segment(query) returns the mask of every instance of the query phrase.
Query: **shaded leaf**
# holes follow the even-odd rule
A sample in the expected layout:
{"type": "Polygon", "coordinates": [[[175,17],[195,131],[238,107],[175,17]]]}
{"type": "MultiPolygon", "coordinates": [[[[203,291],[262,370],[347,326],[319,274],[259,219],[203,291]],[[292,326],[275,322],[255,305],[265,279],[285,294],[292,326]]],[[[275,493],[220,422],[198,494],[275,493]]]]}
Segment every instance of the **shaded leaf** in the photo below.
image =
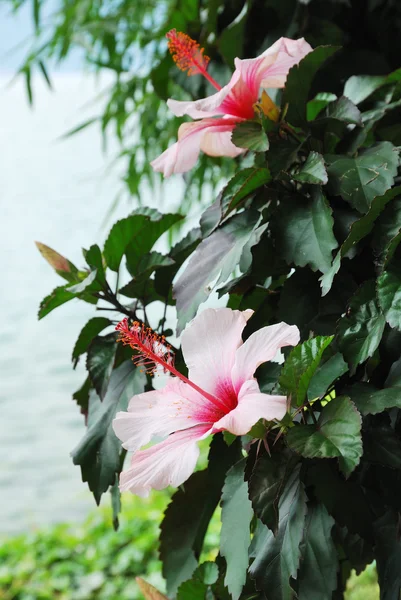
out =
{"type": "Polygon", "coordinates": [[[232,135],[232,141],[235,146],[257,152],[264,152],[268,150],[269,146],[269,140],[261,124],[255,121],[245,121],[237,124],[234,128],[232,135]]]}
{"type": "Polygon", "coordinates": [[[305,162],[299,170],[294,174],[292,174],[292,178],[297,181],[303,183],[307,183],[317,185],[324,185],[327,183],[328,179],[323,157],[317,152],[312,151],[309,154],[305,162]]]}
{"type": "Polygon", "coordinates": [[[102,495],[115,481],[116,474],[120,469],[120,462],[121,444],[115,435],[112,427],[112,423],[117,411],[126,410],[130,399],[135,395],[143,392],[147,377],[128,360],[113,371],[105,398],[102,402],[97,394],[93,390],[90,394],[87,432],[79,444],[71,453],[74,464],[80,465],[82,473],[82,480],[87,482],[98,504],[102,495]]]}
{"type": "Polygon", "coordinates": [[[290,585],[290,577],[296,578],[300,557],[300,545],[303,533],[303,526],[306,514],[306,496],[303,484],[299,478],[300,466],[293,470],[284,488],[279,505],[279,526],[276,538],[268,528],[260,523],[252,542],[251,553],[255,558],[249,570],[250,576],[255,580],[257,588],[267,594],[270,600],[293,600],[294,593],[290,585]]]}
{"type": "Polygon", "coordinates": [[[332,600],[332,594],[337,586],[337,572],[339,568],[338,555],[331,534],[334,523],[334,519],[329,515],[325,507],[321,504],[314,504],[308,507],[304,539],[302,543],[302,560],[298,578],[299,585],[298,590],[299,600],[332,600]]]}
{"type": "Polygon", "coordinates": [[[319,188],[313,190],[311,198],[295,197],[283,203],[278,212],[275,223],[276,245],[280,253],[287,262],[303,267],[309,264],[313,271],[320,270],[323,274],[330,269],[332,260],[332,252],[338,245],[333,233],[333,219],[331,209],[326,199],[319,188]]]}
{"type": "Polygon", "coordinates": [[[398,166],[398,152],[390,142],[380,142],[366,149],[361,150],[355,158],[336,155],[325,155],[329,180],[328,187],[331,194],[340,196],[359,212],[366,213],[369,209],[373,200],[377,196],[381,196],[392,187],[398,166]]]}
{"type": "Polygon", "coordinates": [[[378,302],[384,314],[386,320],[392,328],[395,328],[401,331],[401,267],[397,264],[392,264],[388,270],[383,272],[377,280],[377,284],[376,289],[378,302]]]}
{"type": "Polygon", "coordinates": [[[217,581],[219,573],[217,565],[212,562],[204,562],[195,571],[191,579],[181,584],[177,593],[177,600],[204,600],[211,584],[212,585],[217,581]]]}
{"type": "Polygon", "coordinates": [[[108,318],[102,317],[94,317],[88,321],[81,331],[75,344],[72,354],[72,361],[75,368],[78,363],[79,357],[87,351],[92,340],[104,329],[113,323],[108,318]]]}
{"type": "Polygon", "coordinates": [[[380,343],[383,333],[385,325],[385,317],[381,312],[377,304],[374,281],[366,281],[357,291],[352,297],[349,304],[347,314],[340,319],[337,326],[337,338],[340,349],[348,363],[352,375],[355,372],[357,365],[363,362],[372,356],[380,343]]]}
{"type": "Polygon", "coordinates": [[[316,425],[299,425],[291,428],[287,434],[287,443],[291,449],[307,458],[330,458],[339,457],[340,470],[348,477],[359,463],[362,454],[361,425],[361,417],[354,404],[346,397],[337,397],[324,406],[316,425]]]}
{"type": "Polygon", "coordinates": [[[279,502],[285,485],[298,459],[295,455],[287,450],[274,452],[270,455],[264,454],[257,460],[252,473],[249,484],[249,495],[254,511],[261,521],[276,535],[278,530],[279,520],[279,502]]]}
{"type": "Polygon", "coordinates": [[[91,380],[96,391],[102,401],[106,394],[114,363],[117,349],[116,336],[115,332],[104,336],[95,337],[87,349],[87,357],[86,364],[91,380]]]}
{"type": "Polygon", "coordinates": [[[319,365],[311,379],[308,388],[308,397],[310,401],[316,398],[322,398],[326,393],[330,385],[337,379],[348,371],[348,366],[340,353],[336,353],[322,365],[319,365]]]}
{"type": "Polygon", "coordinates": [[[388,387],[378,390],[369,384],[363,383],[358,383],[346,389],[348,395],[349,394],[352,400],[362,415],[375,414],[382,412],[387,409],[395,407],[401,408],[401,387],[396,386],[392,387],[388,387]]]}
{"type": "Polygon", "coordinates": [[[401,571],[399,567],[401,563],[401,541],[399,533],[399,514],[388,509],[375,523],[375,536],[376,540],[375,551],[375,556],[377,567],[380,589],[380,594],[381,600],[394,600],[399,598],[401,587],[401,571]]]}
{"type": "Polygon", "coordinates": [[[229,447],[225,443],[221,435],[215,435],[210,448],[208,469],[194,473],[185,483],[183,487],[175,493],[165,513],[165,517],[161,526],[160,549],[160,555],[163,562],[163,574],[167,582],[168,594],[174,594],[181,584],[190,578],[197,566],[204,539],[209,522],[219,502],[226,473],[231,466],[241,458],[239,439],[229,447]]]}
{"type": "Polygon", "coordinates": [[[287,78],[284,92],[283,103],[288,104],[287,119],[293,125],[301,127],[307,124],[306,110],[308,98],[313,80],[317,72],[326,60],[336,52],[339,48],[332,46],[320,46],[308,54],[296,65],[290,69],[287,78]]]}

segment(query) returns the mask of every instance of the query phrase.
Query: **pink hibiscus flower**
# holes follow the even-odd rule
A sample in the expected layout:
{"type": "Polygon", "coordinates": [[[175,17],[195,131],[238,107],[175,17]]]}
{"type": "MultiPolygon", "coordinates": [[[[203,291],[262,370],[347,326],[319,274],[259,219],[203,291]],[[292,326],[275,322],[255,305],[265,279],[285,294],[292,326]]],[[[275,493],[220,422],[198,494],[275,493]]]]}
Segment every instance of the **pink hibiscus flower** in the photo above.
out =
{"type": "Polygon", "coordinates": [[[135,323],[131,327],[125,318],[117,327],[121,335],[120,340],[138,351],[135,362],[147,365],[160,365],[174,376],[163,389],[139,394],[131,399],[127,412],[118,412],[113,423],[114,431],[123,443],[123,447],[134,453],[129,468],[121,474],[120,487],[122,491],[128,490],[140,496],[147,496],[151,488],[160,490],[170,485],[178,487],[194,472],[199,453],[197,442],[211,434],[226,430],[235,435],[244,435],[261,419],[271,420],[284,418],[287,408],[286,396],[270,395],[260,392],[254,373],[259,365],[274,358],[279,348],[299,343],[299,331],[297,327],[281,323],[260,329],[243,342],[241,334],[252,311],[241,311],[223,308],[205,310],[191,322],[182,335],[182,352],[189,370],[188,379],[175,369],[171,351],[162,339],[135,323]],[[156,437],[167,438],[144,451],[139,449],[156,437]]]}
{"type": "Polygon", "coordinates": [[[155,171],[162,172],[166,178],[174,173],[182,173],[191,169],[197,161],[200,150],[211,156],[226,156],[235,157],[245,151],[233,144],[231,140],[232,131],[240,121],[255,119],[255,105],[258,101],[260,88],[283,88],[290,68],[298,63],[312,48],[303,38],[296,40],[281,38],[256,59],[235,59],[235,70],[229,83],[222,88],[207,72],[208,57],[204,56],[203,51],[196,42],[184,34],[173,30],[167,34],[170,50],[177,65],[190,75],[201,74],[219,91],[206,98],[194,101],[182,101],[168,100],[168,106],[177,117],[186,115],[201,120],[182,124],[178,131],[178,141],[169,148],[151,163],[155,171]]]}

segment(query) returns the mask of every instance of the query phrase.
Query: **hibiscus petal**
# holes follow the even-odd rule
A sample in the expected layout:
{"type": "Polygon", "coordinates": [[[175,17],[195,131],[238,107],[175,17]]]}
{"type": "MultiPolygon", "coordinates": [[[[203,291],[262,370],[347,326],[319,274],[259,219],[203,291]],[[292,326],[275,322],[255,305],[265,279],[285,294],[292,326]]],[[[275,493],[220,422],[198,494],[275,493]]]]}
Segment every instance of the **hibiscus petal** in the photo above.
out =
{"type": "Polygon", "coordinates": [[[162,442],[142,451],[135,453],[132,457],[130,467],[121,473],[120,480],[120,491],[129,491],[143,497],[148,496],[151,489],[161,490],[169,486],[178,487],[187,480],[194,470],[199,454],[198,441],[208,435],[210,431],[210,426],[201,425],[174,433],[162,442]]]}
{"type": "Polygon", "coordinates": [[[232,388],[231,377],[231,371],[234,364],[237,349],[242,345],[242,332],[253,311],[240,311],[227,308],[213,309],[203,310],[187,327],[182,334],[181,342],[183,355],[189,370],[189,379],[211,394],[221,397],[221,388],[232,388]]]}
{"type": "Polygon", "coordinates": [[[291,345],[294,346],[299,342],[300,336],[299,330],[295,325],[291,326],[283,322],[277,324],[265,327],[253,333],[236,352],[232,374],[232,379],[235,389],[238,391],[244,382],[252,378],[258,366],[263,363],[272,360],[280,348],[291,345]]]}
{"type": "Polygon", "coordinates": [[[247,87],[255,93],[260,87],[271,88],[280,88],[284,87],[288,72],[292,66],[299,63],[302,58],[312,51],[312,47],[302,38],[297,40],[292,40],[288,38],[280,38],[279,40],[258,57],[254,59],[235,59],[235,65],[239,72],[247,87]]]}
{"type": "Polygon", "coordinates": [[[270,421],[275,419],[279,420],[283,418],[286,412],[287,398],[284,396],[274,396],[259,392],[259,387],[255,379],[245,382],[241,388],[238,399],[238,405],[226,415],[216,422],[213,428],[213,432],[226,430],[236,435],[244,435],[248,433],[253,426],[262,418],[270,421]]]}
{"type": "Polygon", "coordinates": [[[232,128],[231,130],[222,132],[218,131],[207,131],[204,135],[201,142],[201,150],[206,154],[210,156],[221,157],[221,156],[236,157],[246,151],[234,145],[231,140],[232,134],[232,128]]]}
{"type": "Polygon", "coordinates": [[[123,447],[130,451],[135,452],[148,443],[155,437],[164,437],[174,432],[203,423],[212,423],[218,418],[215,407],[199,393],[190,386],[173,377],[163,389],[144,393],[134,396],[129,403],[128,412],[118,412],[113,422],[113,429],[117,436],[123,443],[123,447]]]}
{"type": "MultiPolygon", "coordinates": [[[[200,121],[185,123],[180,126],[178,133],[178,141],[169,148],[151,163],[154,170],[163,173],[166,178],[174,173],[182,173],[188,171],[196,164],[201,148],[202,139],[206,132],[211,133],[216,133],[231,132],[238,120],[232,119],[203,119],[200,121]]],[[[234,156],[231,152],[228,156],[234,156]]]]}

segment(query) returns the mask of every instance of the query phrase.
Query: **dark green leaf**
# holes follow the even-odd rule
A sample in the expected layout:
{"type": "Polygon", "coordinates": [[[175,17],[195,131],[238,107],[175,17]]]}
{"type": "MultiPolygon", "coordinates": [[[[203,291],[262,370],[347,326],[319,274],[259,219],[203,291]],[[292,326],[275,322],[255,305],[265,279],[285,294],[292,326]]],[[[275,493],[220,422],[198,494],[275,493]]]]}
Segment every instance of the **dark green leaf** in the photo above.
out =
{"type": "MultiPolygon", "coordinates": [[[[401,441],[397,436],[394,430],[388,425],[379,425],[367,428],[363,435],[364,459],[370,463],[382,465],[396,469],[401,469],[401,441]]],[[[399,391],[401,392],[401,387],[399,391]]]]}
{"type": "Polygon", "coordinates": [[[121,511],[121,494],[119,488],[119,478],[117,474],[116,476],[115,483],[111,486],[110,490],[112,511],[113,517],[113,527],[116,532],[119,527],[119,514],[121,511]]]}
{"type": "Polygon", "coordinates": [[[374,198],[367,213],[359,219],[352,222],[347,238],[343,243],[338,253],[333,261],[332,267],[326,274],[321,277],[322,295],[326,295],[331,288],[334,277],[340,268],[340,260],[362,239],[371,233],[374,227],[376,220],[385,208],[388,203],[401,193],[401,188],[397,187],[387,191],[384,195],[374,198]]]}
{"type": "Polygon", "coordinates": [[[283,103],[289,105],[287,113],[288,121],[293,125],[301,127],[307,125],[306,107],[312,83],[317,72],[326,60],[336,52],[339,48],[331,46],[320,46],[308,54],[296,65],[290,69],[287,77],[283,100],[283,103]]]}
{"type": "Polygon", "coordinates": [[[378,302],[384,314],[386,320],[392,328],[395,328],[401,331],[401,268],[399,264],[392,264],[388,270],[383,272],[377,280],[377,286],[376,286],[378,302]]]}
{"type": "Polygon", "coordinates": [[[381,600],[398,600],[400,595],[401,587],[401,572],[400,568],[401,560],[401,541],[399,533],[399,514],[388,509],[375,523],[375,537],[376,539],[375,552],[380,589],[380,596],[381,600]]]}
{"type": "Polygon", "coordinates": [[[105,276],[103,260],[102,254],[100,249],[98,245],[95,244],[90,247],[88,251],[85,252],[85,259],[87,263],[92,270],[97,270],[97,278],[99,282],[105,282],[105,276]]]}
{"type": "Polygon", "coordinates": [[[248,550],[250,543],[250,525],[253,515],[252,505],[248,497],[248,486],[244,479],[244,470],[246,459],[244,458],[228,470],[222,493],[222,513],[221,517],[222,523],[220,547],[221,555],[226,558],[227,568],[224,582],[234,600],[238,600],[246,580],[246,575],[248,567],[248,550]]]}
{"type": "MultiPolygon", "coordinates": [[[[206,595],[211,585],[217,582],[219,572],[216,564],[212,562],[203,562],[195,571],[191,579],[181,584],[177,593],[177,600],[205,600],[206,595]]],[[[247,565],[248,563],[248,555],[247,557],[247,565]]]]}
{"type": "Polygon", "coordinates": [[[61,286],[54,289],[49,296],[45,297],[42,301],[39,308],[38,317],[39,321],[41,319],[51,312],[51,311],[76,297],[76,295],[67,290],[67,286],[61,286]]]}
{"type": "Polygon", "coordinates": [[[174,594],[183,581],[188,580],[196,568],[209,522],[220,500],[221,492],[227,470],[241,458],[239,440],[228,448],[221,435],[216,435],[211,444],[208,469],[194,473],[185,483],[183,487],[175,493],[167,509],[161,526],[160,549],[160,555],[163,562],[163,574],[167,582],[168,595],[174,594]]]}
{"type": "Polygon", "coordinates": [[[113,323],[108,318],[102,317],[94,317],[88,321],[81,331],[73,349],[72,356],[72,361],[75,368],[78,363],[79,357],[87,351],[90,344],[95,337],[104,329],[113,323]]]}
{"type": "Polygon", "coordinates": [[[314,271],[319,270],[324,274],[330,269],[332,261],[332,252],[338,245],[333,233],[333,219],[331,209],[320,188],[314,188],[311,198],[295,197],[282,203],[278,212],[275,223],[276,245],[283,258],[289,263],[302,267],[309,264],[314,271]]]}
{"type": "Polygon", "coordinates": [[[307,396],[308,387],[315,372],[322,358],[323,353],[333,339],[332,335],[328,337],[319,336],[311,339],[295,347],[291,352],[286,360],[282,370],[279,382],[282,387],[292,396],[292,400],[297,406],[301,406],[305,400],[307,396]]]}
{"type": "Polygon", "coordinates": [[[322,155],[316,152],[310,152],[305,162],[300,169],[294,174],[292,174],[292,178],[297,181],[303,183],[307,183],[317,185],[325,185],[328,180],[324,162],[322,155]]]}
{"type": "Polygon", "coordinates": [[[348,477],[359,463],[362,454],[361,425],[361,417],[354,404],[346,397],[337,397],[326,404],[321,413],[317,425],[301,425],[295,426],[288,431],[287,442],[291,449],[307,458],[330,458],[339,457],[340,468],[348,477]]]}
{"type": "Polygon", "coordinates": [[[85,415],[85,420],[86,422],[88,412],[89,398],[89,394],[92,387],[91,382],[89,377],[87,377],[81,388],[74,392],[73,398],[77,403],[80,408],[81,414],[85,415]]]}
{"type": "Polygon", "coordinates": [[[285,485],[298,459],[294,454],[288,451],[281,451],[272,452],[271,456],[264,454],[257,461],[252,472],[249,485],[249,496],[252,502],[253,509],[261,521],[276,535],[278,530],[279,520],[279,511],[278,509],[281,495],[285,485]]]}
{"type": "Polygon", "coordinates": [[[268,150],[269,146],[269,140],[261,124],[255,121],[244,121],[236,125],[232,134],[232,142],[237,147],[251,150],[255,152],[264,152],[268,150]]]}
{"type": "Polygon", "coordinates": [[[337,338],[341,351],[348,363],[352,374],[355,372],[357,365],[363,362],[373,355],[381,340],[385,325],[385,317],[381,313],[377,303],[375,289],[374,281],[366,281],[351,298],[348,309],[347,314],[340,319],[337,326],[337,338]]]}
{"type": "Polygon", "coordinates": [[[358,409],[363,415],[380,413],[389,408],[396,407],[401,408],[401,387],[396,386],[392,387],[387,387],[383,389],[379,390],[368,384],[362,383],[357,383],[346,390],[358,409]]]}
{"type": "Polygon", "coordinates": [[[210,284],[217,278],[215,286],[226,281],[240,261],[244,248],[249,241],[261,215],[255,211],[247,211],[232,217],[221,227],[212,233],[210,237],[203,240],[196,250],[182,275],[174,287],[174,295],[177,301],[178,325],[178,333],[182,331],[185,325],[196,315],[199,305],[207,299],[211,291],[210,284]]]}
{"type": "Polygon", "coordinates": [[[329,181],[328,185],[330,193],[334,195],[339,195],[353,207],[362,213],[366,213],[375,197],[384,195],[386,191],[392,187],[397,170],[399,158],[396,148],[389,142],[380,142],[366,149],[361,150],[357,157],[353,158],[346,156],[326,155],[325,160],[328,166],[329,181]]]}
{"type": "Polygon", "coordinates": [[[337,586],[337,572],[339,568],[337,551],[331,536],[334,520],[328,513],[325,507],[321,504],[314,504],[308,508],[304,538],[302,545],[302,560],[298,579],[299,583],[298,592],[299,600],[332,600],[332,594],[337,586]]]}
{"type": "Polygon", "coordinates": [[[141,274],[146,273],[150,274],[159,268],[166,267],[174,265],[174,260],[168,256],[167,256],[155,251],[151,251],[151,252],[144,254],[141,256],[137,266],[137,275],[141,274]]]}
{"type": "Polygon", "coordinates": [[[308,387],[308,398],[311,400],[324,397],[330,385],[338,378],[348,371],[348,366],[340,353],[337,353],[328,360],[323,365],[319,365],[316,371],[312,377],[308,387]]]}
{"type": "Polygon", "coordinates": [[[268,594],[269,600],[293,600],[294,593],[290,585],[290,578],[296,577],[300,556],[300,545],[303,533],[303,528],[306,512],[306,496],[303,484],[299,478],[300,467],[296,467],[291,474],[284,488],[279,505],[279,528],[276,536],[265,526],[260,523],[252,543],[251,554],[255,558],[249,570],[250,575],[255,581],[258,589],[268,594]]]}
{"type": "Polygon", "coordinates": [[[401,78],[401,70],[399,69],[387,76],[377,75],[363,75],[350,77],[347,81],[344,88],[344,95],[346,96],[356,104],[363,102],[366,99],[374,92],[387,83],[395,82],[401,78]]]}
{"type": "Polygon", "coordinates": [[[127,253],[127,259],[131,274],[135,275],[137,265],[142,255],[150,251],[154,244],[160,236],[176,222],[182,218],[182,215],[162,214],[153,209],[147,209],[142,208],[140,212],[134,212],[128,217],[119,221],[113,226],[105,243],[104,248],[104,256],[108,267],[114,271],[118,271],[120,263],[124,254],[127,253]]]}
{"type": "Polygon", "coordinates": [[[115,333],[94,338],[87,349],[87,356],[86,365],[92,382],[98,395],[103,400],[106,394],[114,364],[117,348],[116,337],[115,333]]]}
{"type": "Polygon", "coordinates": [[[334,119],[347,124],[353,124],[362,126],[362,120],[360,111],[347,97],[343,96],[329,104],[323,113],[319,118],[317,122],[323,119],[334,119]]]}
{"type": "Polygon", "coordinates": [[[135,395],[143,392],[147,377],[128,360],[113,371],[107,393],[102,402],[93,390],[90,395],[88,422],[88,429],[84,437],[72,453],[73,463],[81,466],[83,481],[87,481],[90,489],[93,493],[98,504],[101,496],[115,481],[116,473],[119,473],[121,445],[112,428],[112,422],[117,411],[126,410],[130,399],[135,395]]]}
{"type": "Polygon", "coordinates": [[[269,170],[265,168],[260,168],[250,167],[237,172],[224,188],[220,195],[221,214],[224,218],[227,215],[233,210],[238,207],[241,202],[251,194],[271,180],[271,176],[269,170]]]}
{"type": "MultiPolygon", "coordinates": [[[[401,198],[395,198],[392,202],[388,204],[380,217],[374,230],[373,243],[374,248],[380,259],[380,265],[383,269],[388,264],[392,257],[401,240],[401,198]]],[[[401,194],[401,187],[395,188],[398,193],[393,195],[401,194]]]]}
{"type": "Polygon", "coordinates": [[[317,94],[314,98],[307,103],[307,121],[313,121],[326,106],[333,101],[337,100],[337,96],[335,94],[324,92],[317,94]]]}

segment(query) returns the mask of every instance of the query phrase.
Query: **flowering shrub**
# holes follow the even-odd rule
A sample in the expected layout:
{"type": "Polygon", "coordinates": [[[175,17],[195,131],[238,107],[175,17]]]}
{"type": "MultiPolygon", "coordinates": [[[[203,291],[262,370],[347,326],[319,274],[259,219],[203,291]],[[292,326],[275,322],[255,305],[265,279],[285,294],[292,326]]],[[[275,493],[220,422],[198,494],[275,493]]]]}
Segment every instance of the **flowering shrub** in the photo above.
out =
{"type": "MultiPolygon", "coordinates": [[[[75,364],[86,353],[87,379],[74,396],[87,421],[87,433],[71,455],[97,500],[110,489],[116,514],[120,506],[118,482],[127,449],[134,451],[131,464],[121,475],[121,488],[145,496],[151,488],[178,486],[161,524],[160,549],[168,597],[231,599],[304,600],[342,598],[348,576],[376,560],[382,599],[397,598],[401,587],[399,533],[401,445],[400,415],[401,401],[401,267],[400,256],[401,224],[398,109],[401,105],[401,69],[382,76],[351,75],[335,94],[328,83],[342,50],[332,46],[309,47],[306,42],[282,40],[256,60],[238,60],[230,83],[208,99],[168,104],[176,112],[199,120],[181,125],[178,142],[152,163],[167,175],[191,169],[201,148],[208,154],[238,156],[236,172],[202,216],[200,224],[163,255],[152,247],[183,216],[142,208],[114,224],[102,250],[95,244],[83,253],[87,266],[81,271],[57,253],[40,244],[41,253],[68,283],[55,289],[40,305],[39,318],[74,297],[116,311],[120,325],[106,317],[93,317],[82,330],[72,353],[75,364]],[[213,564],[198,565],[206,530],[219,502],[222,507],[221,551],[213,564]],[[193,473],[198,453],[197,441],[212,434],[207,468],[193,473]],[[166,323],[167,306],[175,306],[180,347],[173,347],[166,323]],[[110,274],[122,272],[123,260],[132,279],[113,293],[110,274]],[[206,309],[202,306],[213,290],[227,299],[227,308],[206,309]],[[172,374],[165,388],[153,388],[153,376],[159,369],[172,374]],[[149,322],[148,306],[155,301],[161,312],[149,322]],[[273,98],[258,88],[268,86],[284,89],[273,98]],[[140,450],[155,438],[156,445],[140,450]]],[[[169,38],[178,64],[196,77],[209,72],[206,56],[196,43],[172,31],[169,38]]],[[[159,596],[144,584],[140,583],[148,598],[159,596]]]]}

